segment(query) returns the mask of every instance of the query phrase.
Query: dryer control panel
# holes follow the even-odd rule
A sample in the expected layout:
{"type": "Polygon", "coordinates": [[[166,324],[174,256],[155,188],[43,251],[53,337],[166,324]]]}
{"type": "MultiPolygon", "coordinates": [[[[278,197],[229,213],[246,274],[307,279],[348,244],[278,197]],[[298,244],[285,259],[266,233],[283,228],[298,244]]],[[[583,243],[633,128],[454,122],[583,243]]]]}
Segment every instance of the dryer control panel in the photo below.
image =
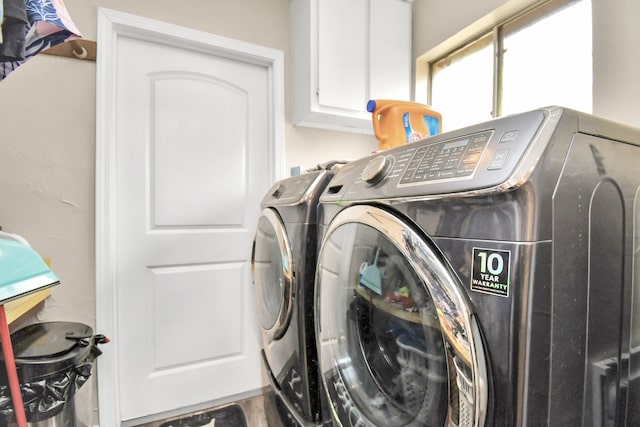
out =
{"type": "Polygon", "coordinates": [[[321,197],[323,201],[353,201],[380,198],[411,197],[464,192],[490,188],[497,190],[511,188],[511,180],[516,171],[531,170],[531,162],[535,163],[549,140],[556,123],[552,109],[534,111],[497,119],[409,144],[363,158],[345,165],[334,178],[321,197]]]}
{"type": "Polygon", "coordinates": [[[276,182],[265,195],[262,201],[262,206],[296,205],[305,202],[308,197],[310,197],[312,192],[320,185],[322,180],[327,176],[327,171],[321,170],[304,173],[301,175],[292,177],[276,182]]]}

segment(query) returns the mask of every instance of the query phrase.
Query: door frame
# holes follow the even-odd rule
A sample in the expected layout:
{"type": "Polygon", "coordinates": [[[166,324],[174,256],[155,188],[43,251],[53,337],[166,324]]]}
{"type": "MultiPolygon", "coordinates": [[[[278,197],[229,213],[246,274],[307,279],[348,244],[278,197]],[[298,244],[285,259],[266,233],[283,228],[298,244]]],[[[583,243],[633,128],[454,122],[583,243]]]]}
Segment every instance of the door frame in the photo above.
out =
{"type": "Polygon", "coordinates": [[[267,68],[268,73],[269,111],[270,133],[264,137],[269,146],[268,171],[273,181],[284,177],[284,55],[282,51],[113,10],[98,7],[97,24],[97,37],[100,46],[97,53],[96,86],[96,149],[95,192],[95,230],[96,302],[96,329],[111,339],[110,344],[104,348],[102,356],[97,360],[100,426],[118,426],[121,422],[120,415],[118,371],[118,334],[117,325],[118,311],[116,295],[116,230],[116,185],[117,171],[115,147],[115,139],[117,122],[115,93],[118,83],[117,79],[118,39],[122,37],[148,41],[201,52],[267,68]]]}

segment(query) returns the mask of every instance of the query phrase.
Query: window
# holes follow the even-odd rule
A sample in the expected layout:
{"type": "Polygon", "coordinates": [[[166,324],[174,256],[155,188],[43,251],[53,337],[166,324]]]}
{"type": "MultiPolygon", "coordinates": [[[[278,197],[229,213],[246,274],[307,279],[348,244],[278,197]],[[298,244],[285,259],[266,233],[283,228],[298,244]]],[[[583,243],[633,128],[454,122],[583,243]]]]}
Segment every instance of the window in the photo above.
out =
{"type": "Polygon", "coordinates": [[[543,5],[490,29],[479,37],[441,58],[430,63],[430,105],[443,115],[443,130],[450,130],[496,117],[551,105],[559,105],[587,112],[592,112],[592,39],[591,0],[551,0],[543,5]]]}
{"type": "Polygon", "coordinates": [[[493,54],[494,50],[491,35],[487,35],[432,65],[431,106],[437,111],[443,115],[443,128],[454,129],[473,123],[481,122],[491,118],[493,99],[493,54]]]}

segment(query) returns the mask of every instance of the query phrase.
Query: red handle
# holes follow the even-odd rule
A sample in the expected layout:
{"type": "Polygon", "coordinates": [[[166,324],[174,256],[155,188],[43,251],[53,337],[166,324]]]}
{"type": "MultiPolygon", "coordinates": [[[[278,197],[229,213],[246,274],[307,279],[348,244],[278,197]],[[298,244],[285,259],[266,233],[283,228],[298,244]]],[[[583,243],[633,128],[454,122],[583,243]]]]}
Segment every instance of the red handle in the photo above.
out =
{"type": "Polygon", "coordinates": [[[4,305],[0,305],[0,339],[2,347],[10,390],[15,414],[18,427],[27,427],[27,422],[18,378],[16,368],[6,313],[4,305]]]}

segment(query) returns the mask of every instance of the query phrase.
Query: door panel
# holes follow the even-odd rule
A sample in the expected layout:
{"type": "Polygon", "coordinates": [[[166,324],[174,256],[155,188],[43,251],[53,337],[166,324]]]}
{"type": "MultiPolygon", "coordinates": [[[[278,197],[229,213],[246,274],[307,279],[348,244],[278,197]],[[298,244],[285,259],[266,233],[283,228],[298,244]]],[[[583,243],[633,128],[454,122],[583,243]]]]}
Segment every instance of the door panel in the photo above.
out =
{"type": "MultiPolygon", "coordinates": [[[[167,227],[240,226],[245,208],[246,187],[247,133],[249,94],[243,89],[223,80],[209,76],[201,72],[160,72],[149,76],[151,109],[150,116],[152,131],[149,153],[152,227],[167,227]]],[[[217,61],[213,66],[220,70],[226,61],[217,61]]],[[[255,77],[265,79],[259,72],[255,77]]]]}
{"type": "Polygon", "coordinates": [[[135,39],[121,39],[120,49],[124,63],[118,93],[120,118],[123,125],[118,128],[118,193],[116,205],[118,213],[118,305],[122,310],[119,318],[121,370],[120,374],[122,419],[130,419],[261,387],[255,326],[257,322],[249,308],[248,256],[250,252],[252,220],[258,215],[253,205],[265,190],[263,183],[268,181],[268,172],[262,161],[269,153],[261,143],[261,134],[268,133],[266,68],[135,39]],[[247,170],[252,172],[249,178],[261,178],[247,187],[247,170]],[[168,393],[162,390],[190,390],[186,393],[168,393]]]}
{"type": "Polygon", "coordinates": [[[153,331],[155,363],[151,371],[152,376],[161,374],[172,368],[237,356],[243,353],[243,322],[231,322],[222,327],[213,326],[222,319],[235,319],[243,310],[242,303],[243,297],[240,286],[227,286],[231,283],[242,283],[242,263],[234,264],[216,264],[183,266],[155,267],[150,268],[154,308],[153,331]],[[189,314],[178,321],[172,316],[165,315],[174,311],[176,307],[190,307],[189,314]],[[213,342],[226,344],[212,346],[213,342]]]}
{"type": "Polygon", "coordinates": [[[252,261],[252,266],[254,278],[254,290],[258,303],[258,315],[263,331],[263,336],[267,337],[269,343],[273,340],[280,339],[287,329],[291,318],[294,300],[296,292],[293,272],[294,268],[291,247],[285,227],[276,212],[271,209],[264,209],[258,221],[256,236],[254,242],[254,251],[252,261]]]}
{"type": "Polygon", "coordinates": [[[99,371],[101,425],[118,425],[157,418],[156,414],[175,413],[257,392],[266,384],[260,362],[258,324],[251,288],[250,260],[253,235],[260,212],[259,201],[276,177],[282,127],[279,123],[281,102],[281,52],[124,14],[101,10],[99,15],[103,36],[98,103],[105,102],[102,126],[109,128],[98,140],[97,185],[97,218],[98,324],[112,339],[112,352],[105,351],[99,371]]]}

